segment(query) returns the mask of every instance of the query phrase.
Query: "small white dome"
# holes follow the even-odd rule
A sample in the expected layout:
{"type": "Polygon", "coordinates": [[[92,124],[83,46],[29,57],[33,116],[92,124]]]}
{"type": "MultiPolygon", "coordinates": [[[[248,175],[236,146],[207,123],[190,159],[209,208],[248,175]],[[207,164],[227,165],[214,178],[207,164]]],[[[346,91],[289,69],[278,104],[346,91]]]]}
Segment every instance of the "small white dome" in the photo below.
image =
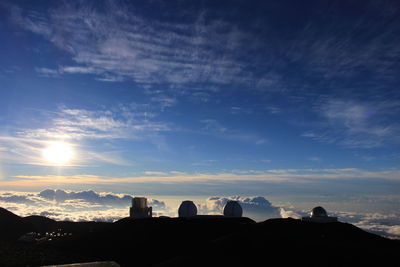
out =
{"type": "Polygon", "coordinates": [[[241,217],[243,212],[241,205],[236,201],[228,201],[224,208],[223,212],[224,216],[229,217],[241,217]]]}
{"type": "Polygon", "coordinates": [[[326,210],[322,207],[320,206],[316,206],[318,207],[313,208],[311,212],[311,217],[326,217],[328,216],[326,210]]]}
{"type": "Polygon", "coordinates": [[[189,217],[196,216],[197,214],[197,208],[195,204],[191,201],[187,200],[182,202],[178,210],[178,213],[179,217],[189,217]]]}

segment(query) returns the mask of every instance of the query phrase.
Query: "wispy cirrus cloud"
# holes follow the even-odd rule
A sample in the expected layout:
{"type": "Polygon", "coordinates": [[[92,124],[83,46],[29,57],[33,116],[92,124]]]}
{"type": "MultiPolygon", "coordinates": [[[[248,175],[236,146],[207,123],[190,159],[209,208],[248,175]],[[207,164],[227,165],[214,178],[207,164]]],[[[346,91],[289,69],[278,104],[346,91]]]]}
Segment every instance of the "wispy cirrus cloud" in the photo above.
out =
{"type": "MultiPolygon", "coordinates": [[[[75,73],[94,74],[101,80],[111,81],[126,80],[132,80],[139,83],[147,84],[168,82],[174,84],[208,82],[206,83],[226,84],[234,82],[241,83],[254,83],[250,77],[254,74],[237,59],[236,53],[247,46],[247,39],[256,39],[250,33],[243,31],[221,20],[215,20],[210,23],[205,20],[206,12],[197,12],[190,15],[192,19],[177,23],[168,23],[163,21],[151,20],[140,15],[130,6],[117,2],[101,2],[107,8],[101,9],[87,4],[65,3],[58,8],[42,13],[34,11],[25,11],[15,6],[11,9],[13,21],[25,29],[41,36],[51,42],[60,49],[70,53],[75,64],[68,66],[59,66],[56,70],[60,73],[75,73]]],[[[45,72],[52,71],[48,68],[45,72]]],[[[37,71],[43,72],[43,68],[37,71]]]]}
{"type": "Polygon", "coordinates": [[[320,162],[321,160],[321,158],[319,157],[313,156],[315,157],[311,157],[307,159],[314,162],[320,162]]]}
{"type": "Polygon", "coordinates": [[[400,125],[395,118],[399,112],[400,106],[400,102],[392,101],[387,101],[383,102],[375,101],[364,102],[349,100],[330,99],[316,106],[315,111],[323,119],[318,125],[317,129],[303,133],[303,137],[308,137],[316,140],[331,143],[336,143],[348,147],[370,148],[383,146],[389,144],[398,144],[400,141],[400,125]]]}
{"type": "Polygon", "coordinates": [[[35,70],[40,76],[47,77],[59,77],[60,75],[60,74],[59,70],[55,69],[46,68],[40,67],[42,68],[35,68],[35,70]]]}
{"type": "MultiPolygon", "coordinates": [[[[178,15],[166,8],[163,13],[174,16],[144,16],[138,8],[122,2],[101,2],[96,6],[86,2],[63,3],[54,8],[25,10],[15,5],[9,5],[11,20],[25,30],[40,36],[67,54],[70,59],[68,63],[55,63],[52,68],[48,66],[37,66],[36,70],[41,76],[54,77],[60,75],[87,74],[98,80],[108,82],[129,80],[141,85],[151,96],[151,102],[158,105],[163,109],[177,105],[177,96],[188,96],[191,100],[207,102],[219,91],[233,88],[261,92],[265,95],[280,94],[290,101],[288,109],[299,109],[313,105],[309,102],[311,96],[323,103],[313,111],[322,115],[323,123],[303,134],[316,140],[338,144],[349,147],[379,147],[398,139],[399,125],[383,121],[386,115],[369,115],[363,120],[359,114],[390,96],[399,97],[397,90],[400,49],[396,44],[398,40],[399,8],[388,0],[377,9],[375,1],[353,4],[323,4],[321,9],[316,5],[311,19],[297,23],[293,17],[293,34],[276,33],[274,29],[286,23],[284,19],[269,20],[267,13],[264,20],[250,20],[240,27],[234,21],[242,18],[229,19],[229,10],[212,10],[188,11],[178,15]],[[355,17],[341,11],[354,5],[366,12],[355,17]],[[164,93],[169,89],[175,90],[173,95],[164,93]],[[333,94],[337,99],[327,101],[326,97],[333,99],[333,94]],[[375,21],[370,16],[380,18],[375,21]],[[162,84],[162,90],[156,87],[162,84]]],[[[285,109],[266,99],[265,111],[271,114],[282,114],[285,109]]],[[[266,143],[265,139],[249,134],[236,134],[232,139],[253,140],[257,143],[266,143]]],[[[267,12],[288,11],[288,4],[274,6],[267,12]]],[[[231,112],[236,114],[246,111],[234,105],[231,112]]]]}
{"type": "Polygon", "coordinates": [[[46,128],[32,129],[23,130],[18,132],[19,136],[30,138],[51,138],[74,139],[102,139],[106,138],[110,139],[121,138],[139,138],[138,133],[142,136],[146,132],[155,132],[168,131],[169,128],[167,124],[159,122],[149,121],[149,113],[136,112],[135,108],[129,106],[121,107],[109,110],[94,110],[61,108],[57,115],[51,119],[52,121],[50,126],[46,128]]]}
{"type": "Polygon", "coordinates": [[[237,130],[226,127],[222,123],[215,119],[204,119],[199,121],[203,126],[200,133],[214,136],[223,139],[232,140],[260,145],[267,143],[269,141],[261,136],[241,130],[237,130]]]}
{"type": "MultiPolygon", "coordinates": [[[[43,10],[26,10],[14,5],[8,5],[12,21],[24,29],[39,35],[70,55],[73,63],[56,67],[54,71],[61,73],[75,73],[94,74],[98,80],[109,81],[131,80],[143,84],[155,84],[166,83],[172,86],[187,85],[191,88],[196,87],[200,84],[231,85],[246,85],[247,89],[284,93],[318,93],[320,86],[329,87],[329,91],[343,91],[334,85],[343,85],[343,81],[334,78],[346,79],[350,77],[357,78],[358,89],[351,84],[349,90],[360,91],[360,76],[365,77],[364,73],[372,73],[366,81],[374,85],[361,90],[368,93],[376,92],[376,87],[384,86],[382,80],[386,83],[396,81],[400,50],[395,44],[399,39],[398,35],[399,7],[387,0],[377,8],[375,1],[341,4],[337,3],[315,5],[312,19],[293,22],[294,34],[281,36],[273,28],[285,25],[287,19],[270,20],[268,14],[278,12],[284,14],[290,10],[287,4],[274,5],[266,11],[265,20],[250,20],[245,27],[241,27],[229,17],[233,15],[237,20],[241,19],[234,6],[221,10],[195,9],[177,14],[175,9],[162,9],[166,16],[144,16],[139,8],[119,1],[114,2],[98,1],[95,5],[85,2],[66,2],[55,8],[43,10]],[[340,11],[355,7],[366,12],[356,17],[340,11]],[[290,75],[292,67],[296,68],[296,75],[290,75]],[[307,77],[313,77],[312,81],[308,81],[307,77]]],[[[152,8],[159,9],[165,6],[154,4],[152,8]]],[[[40,66],[37,70],[43,72],[44,68],[40,66]]],[[[201,93],[207,91],[205,86],[201,93]]]]}
{"type": "MultiPolygon", "coordinates": [[[[297,33],[298,38],[291,43],[286,55],[296,62],[301,62],[303,68],[320,75],[329,81],[333,78],[348,78],[355,77],[362,79],[372,72],[374,77],[368,77],[368,81],[393,81],[396,77],[400,49],[396,44],[399,40],[398,32],[399,28],[399,6],[391,1],[364,1],[362,2],[333,2],[327,5],[323,3],[315,8],[324,10],[319,14],[324,17],[323,24],[310,21],[297,33]],[[364,11],[357,16],[341,11],[353,8],[364,11]]],[[[376,91],[376,87],[368,88],[362,88],[363,93],[367,93],[371,90],[376,91]]],[[[380,86],[379,82],[374,85],[380,86]]],[[[363,82],[358,80],[359,84],[363,82]]]]}
{"type": "MultiPolygon", "coordinates": [[[[316,5],[311,20],[294,22],[293,34],[285,35],[275,32],[274,28],[287,23],[284,19],[269,20],[268,12],[286,12],[290,10],[287,4],[277,5],[266,11],[265,20],[250,20],[242,28],[230,18],[231,14],[239,21],[236,8],[225,10],[191,9],[178,15],[167,8],[162,10],[167,16],[144,16],[137,7],[121,2],[100,1],[96,6],[86,2],[66,2],[54,8],[39,10],[26,10],[14,5],[10,5],[11,20],[25,30],[39,35],[70,56],[70,63],[59,64],[53,67],[37,66],[36,70],[40,75],[50,77],[79,73],[93,75],[96,80],[110,82],[130,80],[155,94],[153,101],[166,108],[176,104],[176,96],[185,96],[194,101],[209,101],[218,89],[238,88],[270,95],[275,94],[284,95],[291,103],[307,102],[308,97],[331,96],[339,93],[351,99],[368,98],[384,98],[389,93],[398,96],[397,90],[400,49],[396,44],[398,40],[399,8],[388,0],[377,9],[374,1],[340,4],[336,3],[316,5]],[[355,7],[366,12],[356,17],[348,15],[343,9],[355,7]],[[175,95],[171,97],[154,88],[163,83],[163,92],[172,89],[175,95]],[[370,17],[380,17],[376,22],[370,17]]],[[[283,108],[274,106],[268,98],[265,110],[272,114],[282,113],[283,108]]],[[[154,4],[153,9],[163,8],[154,4]]]]}

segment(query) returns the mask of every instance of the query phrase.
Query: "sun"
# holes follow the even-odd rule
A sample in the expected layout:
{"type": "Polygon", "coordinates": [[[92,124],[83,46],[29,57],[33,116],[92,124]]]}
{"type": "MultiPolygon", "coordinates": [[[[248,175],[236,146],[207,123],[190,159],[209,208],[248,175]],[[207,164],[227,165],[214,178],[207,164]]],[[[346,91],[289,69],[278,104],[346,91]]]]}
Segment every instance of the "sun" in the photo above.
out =
{"type": "Polygon", "coordinates": [[[51,142],[47,147],[43,149],[42,154],[44,159],[50,163],[55,164],[53,165],[61,166],[65,165],[71,161],[73,157],[73,151],[71,145],[67,143],[59,141],[55,141],[57,142],[51,142]]]}

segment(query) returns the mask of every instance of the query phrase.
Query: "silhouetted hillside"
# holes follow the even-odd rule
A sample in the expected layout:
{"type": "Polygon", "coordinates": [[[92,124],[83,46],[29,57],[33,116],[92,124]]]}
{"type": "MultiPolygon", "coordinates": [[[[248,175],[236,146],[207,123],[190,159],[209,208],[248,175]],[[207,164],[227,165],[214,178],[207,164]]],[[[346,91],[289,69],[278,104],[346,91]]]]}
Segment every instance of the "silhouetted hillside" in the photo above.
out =
{"type": "Polygon", "coordinates": [[[24,216],[23,221],[28,223],[33,226],[33,227],[32,231],[39,232],[44,232],[52,230],[56,227],[57,222],[56,221],[46,217],[34,215],[32,216],[25,217],[24,216]]]}
{"type": "Polygon", "coordinates": [[[3,233],[8,231],[14,233],[15,239],[0,239],[0,266],[32,266],[102,260],[113,260],[124,266],[271,266],[272,262],[280,265],[315,266],[381,266],[393,259],[396,260],[400,245],[398,241],[390,240],[364,231],[350,224],[342,223],[332,223],[320,224],[291,219],[272,219],[258,224],[247,218],[228,218],[221,216],[197,216],[189,218],[162,218],[134,219],[126,218],[113,223],[77,222],[59,222],[39,216],[32,216],[21,218],[3,209],[0,216],[3,233]],[[15,233],[20,233],[28,229],[45,232],[58,231],[53,235],[41,239],[36,242],[18,242],[15,233]]]}
{"type": "Polygon", "coordinates": [[[0,235],[2,240],[13,240],[17,238],[23,234],[34,230],[34,228],[28,221],[24,221],[24,219],[7,210],[3,208],[0,208],[0,235]]]}

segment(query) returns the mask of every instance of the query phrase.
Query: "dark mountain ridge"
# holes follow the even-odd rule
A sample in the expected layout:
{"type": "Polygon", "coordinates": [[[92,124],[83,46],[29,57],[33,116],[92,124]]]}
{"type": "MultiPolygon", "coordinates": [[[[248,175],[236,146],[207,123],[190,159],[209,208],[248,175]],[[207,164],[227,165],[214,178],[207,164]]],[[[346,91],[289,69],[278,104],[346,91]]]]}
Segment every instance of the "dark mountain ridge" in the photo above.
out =
{"type": "Polygon", "coordinates": [[[260,266],[276,263],[280,265],[321,266],[383,266],[393,260],[397,260],[397,255],[400,250],[400,242],[366,232],[350,224],[337,222],[333,223],[315,223],[292,219],[272,219],[259,223],[247,218],[229,218],[221,216],[198,216],[187,218],[157,218],[137,219],[125,218],[113,223],[87,222],[61,222],[39,216],[20,217],[4,209],[0,209],[0,266],[34,266],[105,260],[113,260],[124,266],[260,266]],[[17,241],[21,235],[30,231],[42,233],[42,238],[32,242],[17,241]],[[50,233],[55,231],[56,235],[44,236],[44,232],[50,233]]]}

